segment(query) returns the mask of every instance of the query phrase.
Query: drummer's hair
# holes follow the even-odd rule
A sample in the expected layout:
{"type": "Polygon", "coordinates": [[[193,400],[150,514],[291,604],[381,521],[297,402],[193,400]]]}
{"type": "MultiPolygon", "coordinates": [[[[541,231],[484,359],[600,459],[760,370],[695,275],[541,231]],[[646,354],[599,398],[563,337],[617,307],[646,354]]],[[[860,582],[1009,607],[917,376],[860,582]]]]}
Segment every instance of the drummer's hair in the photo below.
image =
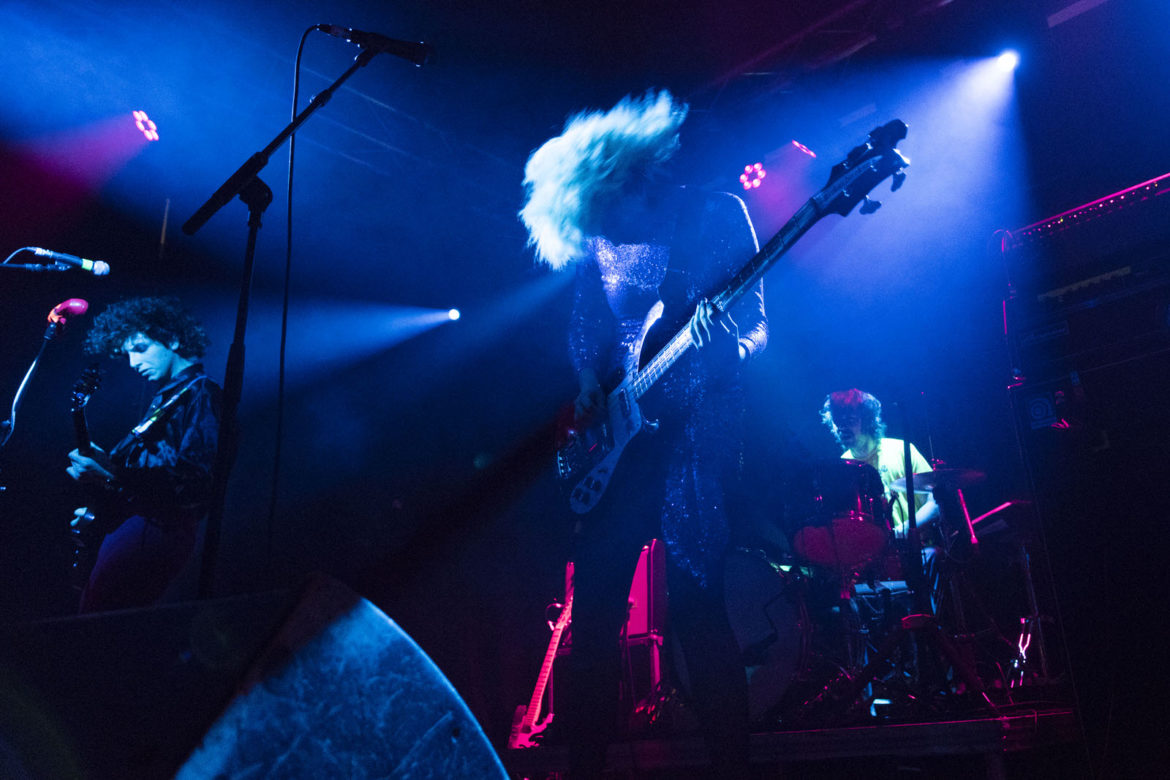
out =
{"type": "Polygon", "coordinates": [[[881,402],[872,394],[854,388],[849,390],[832,392],[827,397],[820,411],[822,421],[833,433],[840,445],[841,441],[834,420],[834,415],[840,416],[847,411],[857,414],[860,419],[863,432],[878,439],[883,438],[887,427],[881,418],[881,402]]]}

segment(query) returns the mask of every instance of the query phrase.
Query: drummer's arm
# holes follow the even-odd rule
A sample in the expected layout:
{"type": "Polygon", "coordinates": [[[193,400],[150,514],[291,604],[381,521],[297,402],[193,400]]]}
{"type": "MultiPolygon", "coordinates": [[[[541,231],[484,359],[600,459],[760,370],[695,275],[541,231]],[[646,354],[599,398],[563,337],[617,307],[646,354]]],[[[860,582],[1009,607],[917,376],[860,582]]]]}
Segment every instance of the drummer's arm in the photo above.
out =
{"type": "MultiPolygon", "coordinates": [[[[930,526],[937,522],[940,515],[940,510],[932,495],[919,507],[915,514],[916,524],[919,528],[922,528],[930,526]]],[[[900,535],[904,535],[907,531],[908,527],[906,522],[902,522],[895,527],[895,532],[900,535]]]]}
{"type": "Polygon", "coordinates": [[[936,522],[940,515],[940,511],[938,506],[932,495],[925,502],[915,513],[917,526],[922,527],[936,522]]]}

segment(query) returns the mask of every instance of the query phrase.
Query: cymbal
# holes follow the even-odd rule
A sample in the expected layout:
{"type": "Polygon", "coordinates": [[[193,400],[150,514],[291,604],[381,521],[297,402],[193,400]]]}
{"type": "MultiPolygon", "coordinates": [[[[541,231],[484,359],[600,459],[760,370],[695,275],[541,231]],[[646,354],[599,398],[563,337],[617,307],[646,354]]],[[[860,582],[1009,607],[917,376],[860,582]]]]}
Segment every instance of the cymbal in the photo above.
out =
{"type": "MultiPolygon", "coordinates": [[[[928,494],[933,492],[936,487],[953,488],[965,488],[982,482],[986,476],[983,472],[970,469],[944,468],[914,475],[914,488],[916,494],[928,494]]],[[[906,481],[904,477],[892,482],[889,489],[899,492],[906,492],[906,481]]]]}

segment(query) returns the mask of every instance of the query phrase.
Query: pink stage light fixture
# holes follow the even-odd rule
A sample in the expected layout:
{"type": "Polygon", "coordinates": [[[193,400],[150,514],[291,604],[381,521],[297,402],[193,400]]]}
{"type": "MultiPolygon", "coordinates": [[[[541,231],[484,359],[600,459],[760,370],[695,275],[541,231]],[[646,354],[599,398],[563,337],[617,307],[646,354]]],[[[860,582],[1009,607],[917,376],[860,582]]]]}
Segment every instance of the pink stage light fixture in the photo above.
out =
{"type": "Polygon", "coordinates": [[[816,158],[817,156],[815,152],[808,147],[801,143],[793,139],[791,143],[796,148],[803,153],[807,155],[812,158],[816,158]]]}
{"type": "Polygon", "coordinates": [[[745,166],[744,171],[739,177],[740,182],[745,190],[755,189],[760,187],[764,178],[766,177],[766,172],[762,163],[758,162],[754,164],[745,166]]]}
{"type": "Polygon", "coordinates": [[[159,136],[156,125],[149,117],[145,111],[139,110],[134,110],[133,115],[137,128],[148,141],[155,141],[159,140],[159,136]]]}

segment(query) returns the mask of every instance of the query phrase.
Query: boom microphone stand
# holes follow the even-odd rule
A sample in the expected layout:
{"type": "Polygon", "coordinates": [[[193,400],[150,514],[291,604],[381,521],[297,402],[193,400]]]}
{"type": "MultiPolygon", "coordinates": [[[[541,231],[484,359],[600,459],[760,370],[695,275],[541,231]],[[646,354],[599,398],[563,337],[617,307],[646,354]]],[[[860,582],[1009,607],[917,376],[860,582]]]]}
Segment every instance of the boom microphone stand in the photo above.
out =
{"type": "Polygon", "coordinates": [[[341,85],[382,51],[405,56],[388,46],[399,42],[383,39],[369,46],[365,44],[352,65],[326,89],[314,97],[305,108],[264,148],[251,156],[182,226],[183,233],[193,235],[219,210],[238,195],[249,209],[248,234],[244,258],[244,268],[233,340],[229,352],[224,383],[217,455],[214,467],[211,500],[203,547],[198,596],[205,599],[211,595],[215,563],[223,520],[227,480],[237,447],[236,422],[244,375],[244,341],[254,264],[255,245],[262,214],[273,199],[271,189],[258,177],[271,155],[314,113],[326,104],[341,85]]]}

